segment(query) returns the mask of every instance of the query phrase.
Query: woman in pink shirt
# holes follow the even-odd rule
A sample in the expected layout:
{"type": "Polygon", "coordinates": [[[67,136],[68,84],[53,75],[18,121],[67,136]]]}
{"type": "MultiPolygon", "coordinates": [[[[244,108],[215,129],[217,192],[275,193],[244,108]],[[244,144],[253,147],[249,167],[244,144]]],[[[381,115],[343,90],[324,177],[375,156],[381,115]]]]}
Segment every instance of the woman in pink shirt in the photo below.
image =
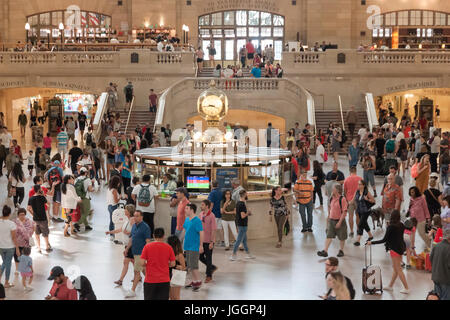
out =
{"type": "Polygon", "coordinates": [[[425,196],[423,196],[417,187],[414,186],[409,189],[409,194],[411,198],[408,212],[410,217],[417,219],[417,230],[420,236],[425,243],[429,250],[431,242],[427,235],[426,230],[426,224],[430,219],[430,215],[426,201],[425,196]]]}
{"type": "MultiPolygon", "coordinates": [[[[16,237],[19,248],[20,253],[22,253],[24,247],[30,247],[30,240],[34,232],[35,224],[32,220],[26,217],[26,210],[23,208],[18,208],[18,217],[14,221],[17,227],[16,232],[16,237]]],[[[19,263],[18,256],[14,253],[14,259],[16,263],[16,271],[19,263]]]]}
{"type": "Polygon", "coordinates": [[[50,133],[47,133],[47,136],[43,138],[43,147],[46,151],[46,152],[50,157],[51,151],[52,139],[50,133]]]}
{"type": "Polygon", "coordinates": [[[203,253],[200,254],[200,260],[206,267],[206,276],[205,283],[212,281],[212,274],[217,270],[216,266],[212,264],[212,257],[215,240],[216,226],[216,222],[214,214],[212,214],[211,209],[211,202],[208,200],[203,200],[201,204],[201,209],[200,218],[202,222],[204,235],[203,242],[203,253]]]}

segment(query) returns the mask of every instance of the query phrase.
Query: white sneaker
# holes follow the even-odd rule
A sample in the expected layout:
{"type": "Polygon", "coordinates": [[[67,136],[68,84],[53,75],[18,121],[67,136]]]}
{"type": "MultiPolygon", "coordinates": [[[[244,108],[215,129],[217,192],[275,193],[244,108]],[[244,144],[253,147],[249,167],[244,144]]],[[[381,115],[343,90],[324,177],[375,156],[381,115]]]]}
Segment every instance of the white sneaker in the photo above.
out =
{"type": "Polygon", "coordinates": [[[400,293],[405,294],[409,294],[410,292],[410,290],[409,289],[405,289],[405,288],[401,290],[400,293]]]}
{"type": "Polygon", "coordinates": [[[246,255],[246,259],[255,259],[255,256],[254,256],[249,253],[246,255]]]}
{"type": "Polygon", "coordinates": [[[34,288],[30,286],[26,286],[28,287],[24,287],[24,291],[26,292],[30,292],[30,291],[34,290],[34,288]]]}
{"type": "Polygon", "coordinates": [[[388,286],[382,289],[385,291],[393,291],[393,287],[388,286]]]}
{"type": "Polygon", "coordinates": [[[236,255],[231,255],[229,259],[231,261],[236,261],[237,260],[236,255]]]}
{"type": "Polygon", "coordinates": [[[134,291],[130,290],[125,294],[125,298],[129,298],[136,297],[136,293],[134,291]]]}

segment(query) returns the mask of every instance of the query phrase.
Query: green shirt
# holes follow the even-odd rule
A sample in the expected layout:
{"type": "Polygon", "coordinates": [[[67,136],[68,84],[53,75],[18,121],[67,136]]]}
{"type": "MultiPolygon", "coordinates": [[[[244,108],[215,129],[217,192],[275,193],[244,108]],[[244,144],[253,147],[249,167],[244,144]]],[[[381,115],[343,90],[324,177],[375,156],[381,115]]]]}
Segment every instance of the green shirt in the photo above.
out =
{"type": "MultiPolygon", "coordinates": [[[[225,221],[235,221],[235,214],[222,214],[222,220],[225,221]]],[[[231,200],[227,207],[224,208],[224,210],[228,212],[232,211],[236,208],[236,204],[234,200],[231,200]]],[[[225,202],[223,199],[221,202],[221,208],[223,208],[225,202]]]]}

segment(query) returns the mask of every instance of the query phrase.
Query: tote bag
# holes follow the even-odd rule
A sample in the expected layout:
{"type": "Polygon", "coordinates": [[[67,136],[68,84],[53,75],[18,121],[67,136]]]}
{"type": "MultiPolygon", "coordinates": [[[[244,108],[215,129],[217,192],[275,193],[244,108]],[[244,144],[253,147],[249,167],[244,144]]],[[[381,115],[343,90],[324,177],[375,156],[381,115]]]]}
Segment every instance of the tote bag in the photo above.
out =
{"type": "Polygon", "coordinates": [[[170,281],[171,286],[184,286],[185,284],[186,279],[187,271],[177,270],[179,269],[174,269],[172,270],[172,274],[171,283],[170,281]]]}

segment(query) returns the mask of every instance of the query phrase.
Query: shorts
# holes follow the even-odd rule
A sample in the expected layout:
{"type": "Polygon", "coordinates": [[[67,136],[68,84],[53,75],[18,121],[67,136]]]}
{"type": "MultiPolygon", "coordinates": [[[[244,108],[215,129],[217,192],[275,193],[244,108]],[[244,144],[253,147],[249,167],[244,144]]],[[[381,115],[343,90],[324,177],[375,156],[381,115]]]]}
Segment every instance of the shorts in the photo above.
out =
{"type": "MultiPolygon", "coordinates": [[[[141,272],[145,269],[144,268],[142,264],[142,258],[141,260],[140,255],[134,255],[134,271],[137,272],[141,272]]],[[[131,251],[131,248],[130,249],[131,251]]]]}
{"type": "Polygon", "coordinates": [[[132,101],[133,96],[131,95],[126,95],[126,102],[129,103],[132,101]]]}
{"type": "Polygon", "coordinates": [[[203,62],[203,59],[201,58],[197,58],[197,63],[199,63],[203,62]]]}
{"type": "Polygon", "coordinates": [[[72,215],[75,211],[75,209],[65,209],[66,215],[66,219],[65,223],[68,224],[70,224],[72,221],[72,215]]]}
{"type": "Polygon", "coordinates": [[[61,191],[57,189],[58,185],[57,187],[56,185],[53,197],[53,202],[60,203],[61,203],[61,191]]]}
{"type": "Polygon", "coordinates": [[[188,269],[191,270],[195,270],[199,269],[199,251],[191,251],[187,250],[186,253],[186,264],[188,269]]]}
{"type": "Polygon", "coordinates": [[[25,272],[27,273],[21,272],[22,279],[23,278],[29,278],[33,277],[33,272],[25,272]]]}
{"type": "Polygon", "coordinates": [[[215,218],[216,222],[216,228],[217,230],[221,230],[222,228],[222,218],[215,218]]]}
{"type": "Polygon", "coordinates": [[[114,165],[115,163],[115,159],[109,158],[107,158],[107,164],[114,165]]]}
{"type": "Polygon", "coordinates": [[[347,231],[347,225],[345,219],[342,223],[340,228],[338,229],[335,228],[337,223],[338,223],[338,220],[334,220],[330,219],[327,226],[326,237],[329,239],[333,239],[337,236],[340,241],[346,241],[348,236],[347,231]]]}
{"type": "MultiPolygon", "coordinates": [[[[14,255],[13,257],[15,262],[18,263],[19,263],[19,261],[18,257],[16,253],[16,251],[14,251],[14,255]]],[[[19,247],[19,251],[22,256],[23,252],[24,247],[19,247]]]]}
{"type": "Polygon", "coordinates": [[[354,214],[356,209],[356,204],[353,202],[349,202],[348,205],[348,213],[350,214],[354,214]]]}
{"type": "Polygon", "coordinates": [[[411,247],[411,240],[409,236],[407,235],[404,236],[404,240],[406,247],[406,249],[410,249],[411,247]]]}
{"type": "Polygon", "coordinates": [[[390,252],[390,256],[393,257],[401,257],[401,255],[392,250],[388,251],[390,252]]]}
{"type": "Polygon", "coordinates": [[[49,230],[48,221],[44,220],[46,221],[35,221],[36,225],[36,227],[35,232],[38,236],[42,234],[43,237],[48,237],[49,233],[49,230]]]}
{"type": "Polygon", "coordinates": [[[253,59],[254,57],[254,53],[248,53],[247,56],[248,59],[253,59]]]}
{"type": "MultiPolygon", "coordinates": [[[[68,152],[67,145],[65,146],[58,146],[57,151],[58,149],[58,153],[66,153],[68,152]]],[[[70,139],[70,134],[69,137],[70,139]]]]}
{"type": "MultiPolygon", "coordinates": [[[[132,260],[134,260],[134,257],[132,253],[131,248],[127,251],[126,259],[127,258],[128,258],[132,260]]],[[[125,246],[125,250],[127,247],[128,246],[125,246]]]]}

